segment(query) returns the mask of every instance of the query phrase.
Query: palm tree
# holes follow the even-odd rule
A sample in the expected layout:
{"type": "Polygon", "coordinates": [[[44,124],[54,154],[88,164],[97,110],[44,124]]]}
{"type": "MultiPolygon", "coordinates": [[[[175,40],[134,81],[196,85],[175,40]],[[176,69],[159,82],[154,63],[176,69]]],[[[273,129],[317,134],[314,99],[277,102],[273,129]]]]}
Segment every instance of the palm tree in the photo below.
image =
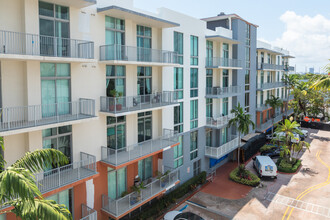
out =
{"type": "Polygon", "coordinates": [[[289,156],[290,162],[291,160],[291,155],[292,149],[291,138],[294,138],[294,134],[292,133],[302,134],[298,128],[299,126],[300,128],[300,124],[295,121],[291,122],[290,120],[286,119],[285,120],[285,121],[279,124],[276,129],[276,133],[284,132],[285,133],[285,137],[284,141],[286,145],[287,146],[290,153],[289,156]]]}
{"type": "Polygon", "coordinates": [[[281,101],[279,97],[275,97],[274,95],[271,95],[271,98],[266,100],[266,104],[272,107],[272,126],[273,124],[272,129],[272,137],[273,135],[273,129],[274,125],[275,113],[276,108],[281,107],[283,106],[283,102],[281,101]]]}
{"type": "Polygon", "coordinates": [[[285,107],[285,112],[287,117],[288,104],[289,100],[289,91],[294,89],[297,83],[298,83],[298,79],[296,75],[293,75],[285,74],[282,76],[284,76],[282,80],[286,85],[287,95],[287,100],[286,104],[287,103],[285,107]]]}
{"type": "Polygon", "coordinates": [[[251,115],[246,113],[241,106],[239,102],[237,107],[236,105],[231,111],[232,114],[234,114],[234,118],[230,119],[228,125],[231,126],[235,125],[237,127],[238,133],[238,141],[239,139],[238,148],[238,166],[240,163],[240,152],[241,138],[241,134],[245,134],[249,132],[249,126],[252,125],[253,129],[255,128],[255,124],[254,123],[251,119],[251,115]]]}
{"type": "MultiPolygon", "coordinates": [[[[8,205],[14,207],[14,208],[8,211],[0,212],[0,214],[11,212],[22,219],[26,220],[45,219],[58,220],[56,219],[63,220],[72,219],[71,214],[65,205],[56,204],[55,201],[49,200],[45,200],[39,190],[33,173],[40,172],[55,164],[61,166],[68,163],[68,158],[60,151],[53,149],[43,149],[27,153],[13,164],[5,169],[4,168],[5,161],[2,156],[0,158],[2,171],[0,174],[0,208],[8,205]]],[[[3,138],[0,136],[0,143],[3,150],[3,138]]]]}
{"type": "Polygon", "coordinates": [[[303,149],[303,147],[306,147],[308,151],[310,151],[309,146],[310,148],[310,144],[307,142],[303,141],[299,141],[299,143],[295,144],[293,144],[293,151],[296,152],[297,152],[297,158],[299,154],[303,149]]]}
{"type": "MultiPolygon", "coordinates": [[[[314,78],[315,81],[314,82],[311,87],[312,88],[318,90],[330,90],[330,75],[316,75],[314,78]]],[[[330,68],[329,66],[329,70],[330,72],[330,68]]]]}

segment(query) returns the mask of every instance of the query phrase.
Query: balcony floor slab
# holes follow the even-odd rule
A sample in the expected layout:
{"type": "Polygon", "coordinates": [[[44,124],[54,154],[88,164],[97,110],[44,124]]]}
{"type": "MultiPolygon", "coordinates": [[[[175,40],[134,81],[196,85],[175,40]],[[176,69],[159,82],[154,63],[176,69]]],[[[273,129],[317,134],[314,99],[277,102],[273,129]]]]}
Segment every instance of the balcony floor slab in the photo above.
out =
{"type": "Polygon", "coordinates": [[[65,63],[96,63],[99,61],[95,59],[76,58],[64,57],[55,57],[41,56],[29,55],[9,54],[1,54],[0,52],[0,60],[7,60],[30,61],[39,61],[46,62],[65,63]]]}
{"type": "Polygon", "coordinates": [[[35,131],[55,127],[63,126],[81,123],[93,120],[97,120],[98,118],[99,117],[95,116],[78,115],[78,119],[76,115],[69,115],[71,116],[66,116],[64,120],[57,121],[57,120],[46,118],[39,120],[38,121],[38,125],[35,125],[35,121],[18,121],[9,123],[3,122],[0,123],[0,136],[5,136],[35,131]],[[16,127],[14,126],[18,123],[22,125],[23,126],[16,127]]]}

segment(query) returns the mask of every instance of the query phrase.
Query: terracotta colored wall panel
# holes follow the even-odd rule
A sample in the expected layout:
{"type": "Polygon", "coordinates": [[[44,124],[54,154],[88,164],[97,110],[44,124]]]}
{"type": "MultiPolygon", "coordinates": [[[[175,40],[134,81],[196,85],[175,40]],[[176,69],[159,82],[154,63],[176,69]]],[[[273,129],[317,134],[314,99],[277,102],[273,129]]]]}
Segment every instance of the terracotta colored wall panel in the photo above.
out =
{"type": "Polygon", "coordinates": [[[100,175],[93,180],[94,186],[94,209],[97,210],[98,214],[98,219],[108,219],[104,213],[102,211],[101,213],[102,203],[102,194],[108,194],[107,175],[107,166],[103,164],[99,161],[98,163],[97,161],[97,171],[98,171],[100,175]]]}
{"type": "Polygon", "coordinates": [[[128,192],[130,192],[131,186],[135,185],[134,184],[135,175],[136,177],[138,174],[138,162],[136,162],[127,166],[127,188],[128,192]]]}
{"type": "Polygon", "coordinates": [[[82,204],[86,204],[86,182],[83,183],[78,185],[74,187],[73,188],[74,204],[73,209],[74,207],[74,219],[77,220],[81,219],[82,218],[81,213],[82,215],[82,210],[81,206],[82,204]]]}

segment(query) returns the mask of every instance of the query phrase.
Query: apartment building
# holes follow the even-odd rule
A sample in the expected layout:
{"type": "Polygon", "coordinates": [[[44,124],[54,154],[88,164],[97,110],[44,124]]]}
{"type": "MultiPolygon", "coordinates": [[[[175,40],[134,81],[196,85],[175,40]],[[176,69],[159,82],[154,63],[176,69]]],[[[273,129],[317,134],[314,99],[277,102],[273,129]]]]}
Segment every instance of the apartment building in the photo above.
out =
{"type": "MultiPolygon", "coordinates": [[[[231,159],[235,160],[239,140],[236,129],[227,125],[232,116],[230,112],[239,102],[257,123],[262,114],[257,107],[262,104],[261,99],[266,82],[273,83],[265,80],[259,81],[262,69],[257,68],[257,50],[261,65],[277,63],[275,56],[281,56],[280,63],[289,69],[288,53],[271,53],[272,49],[257,46],[257,26],[234,14],[220,14],[215,17],[200,19],[164,8],[159,9],[157,13],[149,13],[133,7],[133,0],[109,0],[105,1],[79,0],[10,0],[0,0],[0,104],[1,110],[0,135],[4,137],[4,157],[9,166],[27,152],[44,148],[54,148],[62,151],[69,159],[70,163],[62,167],[55,166],[35,175],[41,191],[45,197],[67,205],[75,219],[124,219],[144,205],[203,171],[207,171],[231,159]],[[143,182],[145,187],[139,195],[131,189],[143,182]],[[270,53],[271,62],[260,58],[262,51],[265,57],[270,53]]],[[[15,219],[14,214],[0,215],[0,219],[15,219]]]]}
{"type": "Polygon", "coordinates": [[[289,73],[290,71],[294,71],[294,67],[289,66],[289,59],[294,57],[289,55],[289,51],[284,50],[280,48],[274,47],[267,43],[261,41],[257,41],[257,74],[256,78],[257,86],[256,88],[257,92],[256,101],[257,105],[256,126],[257,124],[256,131],[263,132],[272,127],[273,125],[272,117],[274,117],[274,123],[281,121],[284,117],[293,114],[293,109],[288,109],[288,101],[292,100],[294,96],[290,95],[290,91],[283,81],[284,75],[289,73]],[[273,115],[271,106],[265,104],[266,100],[271,98],[273,96],[280,98],[283,102],[283,106],[276,109],[273,115]]]}

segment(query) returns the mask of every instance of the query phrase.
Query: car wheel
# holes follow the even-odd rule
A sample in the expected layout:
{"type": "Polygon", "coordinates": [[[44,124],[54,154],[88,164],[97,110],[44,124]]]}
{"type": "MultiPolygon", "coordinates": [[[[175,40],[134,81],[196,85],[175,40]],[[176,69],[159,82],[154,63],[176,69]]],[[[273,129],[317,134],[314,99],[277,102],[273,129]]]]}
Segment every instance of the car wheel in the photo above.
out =
{"type": "Polygon", "coordinates": [[[262,175],[261,174],[257,175],[260,177],[258,178],[262,178],[262,175]]]}
{"type": "Polygon", "coordinates": [[[277,179],[277,176],[275,176],[274,179],[277,179]]]}

